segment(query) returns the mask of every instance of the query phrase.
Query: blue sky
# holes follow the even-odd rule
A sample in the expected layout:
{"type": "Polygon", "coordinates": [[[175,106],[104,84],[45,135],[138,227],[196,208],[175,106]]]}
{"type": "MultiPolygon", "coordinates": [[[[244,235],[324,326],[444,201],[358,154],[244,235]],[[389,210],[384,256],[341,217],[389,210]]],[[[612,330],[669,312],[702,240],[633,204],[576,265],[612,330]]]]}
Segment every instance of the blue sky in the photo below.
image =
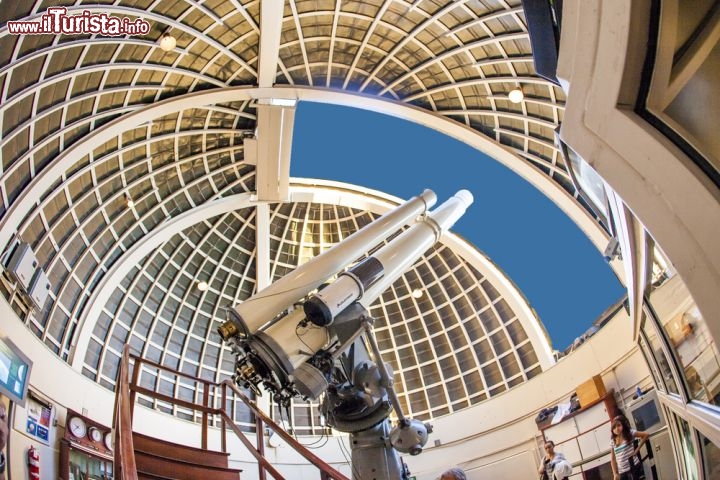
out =
{"type": "Polygon", "coordinates": [[[451,230],[467,239],[494,261],[522,291],[545,325],[555,348],[562,350],[587,329],[602,312],[624,294],[623,288],[601,254],[573,222],[553,203],[527,182],[496,161],[469,146],[425,127],[385,115],[344,107],[304,102],[299,102],[294,130],[291,176],[340,181],[378,190],[406,199],[430,187],[438,196],[438,205],[463,187],[473,193],[475,202],[451,230]]]}

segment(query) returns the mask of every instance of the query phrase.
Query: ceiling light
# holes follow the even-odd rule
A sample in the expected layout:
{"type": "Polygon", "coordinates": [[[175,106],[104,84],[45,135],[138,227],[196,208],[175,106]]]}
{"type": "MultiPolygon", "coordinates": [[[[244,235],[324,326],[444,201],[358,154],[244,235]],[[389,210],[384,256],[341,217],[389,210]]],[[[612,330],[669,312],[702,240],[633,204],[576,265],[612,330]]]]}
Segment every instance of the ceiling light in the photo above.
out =
{"type": "Polygon", "coordinates": [[[125,193],[125,201],[128,208],[133,208],[135,204],[134,205],[134,201],[132,198],[129,194],[125,193]]]}
{"type": "Polygon", "coordinates": [[[209,287],[207,282],[203,281],[199,281],[197,285],[198,290],[203,291],[203,292],[208,290],[209,287]]]}
{"type": "Polygon", "coordinates": [[[167,52],[174,49],[176,45],[176,40],[173,36],[166,32],[160,37],[159,42],[160,47],[163,51],[167,52]]]}
{"type": "Polygon", "coordinates": [[[411,294],[413,298],[418,299],[422,297],[423,296],[423,292],[422,290],[418,288],[419,289],[414,289],[411,294]]]}
{"type": "Polygon", "coordinates": [[[521,88],[518,87],[518,88],[511,90],[508,95],[508,99],[513,103],[518,103],[522,102],[524,98],[524,94],[521,88]]]}

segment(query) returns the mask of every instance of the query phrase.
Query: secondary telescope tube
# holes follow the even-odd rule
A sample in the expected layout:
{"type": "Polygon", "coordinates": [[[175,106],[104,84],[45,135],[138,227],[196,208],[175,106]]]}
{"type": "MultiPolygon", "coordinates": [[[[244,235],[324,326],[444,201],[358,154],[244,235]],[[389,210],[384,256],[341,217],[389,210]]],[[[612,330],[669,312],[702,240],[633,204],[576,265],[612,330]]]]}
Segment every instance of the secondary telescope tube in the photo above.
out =
{"type": "Polygon", "coordinates": [[[339,276],[337,280],[312,296],[303,306],[307,319],[320,326],[330,325],[336,316],[356,300],[368,309],[374,300],[414,263],[424,252],[438,241],[443,232],[447,231],[465,212],[468,206],[473,203],[473,196],[468,190],[461,190],[437,208],[379,250],[366,260],[347,272],[339,276]]]}
{"type": "Polygon", "coordinates": [[[359,230],[327,251],[305,263],[242,303],[229,310],[231,318],[217,330],[224,340],[236,334],[243,333],[252,334],[286,308],[309,293],[323,282],[334,275],[375,245],[381,240],[427,211],[437,200],[436,194],[427,188],[423,193],[407,201],[359,230]]]}

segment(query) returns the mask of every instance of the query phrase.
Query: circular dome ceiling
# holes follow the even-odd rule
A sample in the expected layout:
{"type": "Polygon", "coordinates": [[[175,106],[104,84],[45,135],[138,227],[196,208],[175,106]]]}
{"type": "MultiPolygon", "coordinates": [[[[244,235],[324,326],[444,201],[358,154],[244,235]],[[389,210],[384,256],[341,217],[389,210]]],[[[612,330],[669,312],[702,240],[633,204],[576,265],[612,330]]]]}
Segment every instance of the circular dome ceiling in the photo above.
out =
{"type": "MultiPolygon", "coordinates": [[[[310,199],[259,205],[249,201],[256,188],[256,166],[247,160],[243,140],[257,128],[257,93],[294,87],[294,94],[322,97],[324,91],[358,93],[415,108],[508,152],[569,197],[576,194],[553,138],[563,114],[563,91],[535,75],[520,0],[414,1],[188,1],[121,0],[104,2],[12,2],[0,10],[0,101],[2,170],[0,180],[0,246],[6,250],[17,240],[29,242],[52,288],[43,307],[34,312],[6,277],[1,289],[26,324],[59,357],[104,386],[113,388],[120,347],[127,341],[137,353],[207,378],[221,378],[233,372],[232,359],[215,334],[215,324],[224,319],[224,308],[251,295],[261,282],[271,281],[370,221],[381,211],[346,202],[310,199]],[[68,14],[88,12],[149,21],[150,31],[144,35],[11,35],[7,20],[36,21],[53,5],[66,5],[68,14]],[[176,37],[176,47],[165,53],[157,42],[165,31],[176,37]],[[268,236],[266,251],[258,262],[258,224],[268,236]],[[525,100],[514,105],[506,95],[522,84],[525,100]],[[207,292],[194,287],[199,280],[209,283],[207,292]]],[[[373,306],[379,343],[396,372],[403,404],[417,418],[432,418],[489,398],[537,374],[548,361],[549,348],[536,319],[512,287],[500,285],[481,267],[478,253],[441,244],[432,249],[373,306]],[[426,293],[418,299],[411,294],[418,286],[426,293]]],[[[156,388],[173,391],[178,385],[157,382],[156,388]]]]}

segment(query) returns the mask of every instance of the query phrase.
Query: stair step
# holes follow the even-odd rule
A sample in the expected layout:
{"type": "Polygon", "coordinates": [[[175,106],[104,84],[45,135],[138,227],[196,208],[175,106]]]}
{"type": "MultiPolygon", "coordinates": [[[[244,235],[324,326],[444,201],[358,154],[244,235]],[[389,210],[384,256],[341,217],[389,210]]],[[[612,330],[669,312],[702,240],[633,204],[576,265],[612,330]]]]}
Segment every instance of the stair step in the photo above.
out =
{"type": "Polygon", "coordinates": [[[138,480],[173,480],[172,478],[156,475],[138,471],[137,476],[138,480]]]}
{"type": "Polygon", "coordinates": [[[135,454],[138,476],[154,480],[159,478],[165,480],[195,480],[205,478],[210,478],[214,480],[240,480],[240,474],[242,470],[199,465],[136,450],[135,454]]]}
{"type": "Polygon", "coordinates": [[[142,452],[170,459],[202,466],[227,468],[229,454],[221,452],[207,450],[174,443],[133,432],[133,444],[136,452],[142,452]]]}

